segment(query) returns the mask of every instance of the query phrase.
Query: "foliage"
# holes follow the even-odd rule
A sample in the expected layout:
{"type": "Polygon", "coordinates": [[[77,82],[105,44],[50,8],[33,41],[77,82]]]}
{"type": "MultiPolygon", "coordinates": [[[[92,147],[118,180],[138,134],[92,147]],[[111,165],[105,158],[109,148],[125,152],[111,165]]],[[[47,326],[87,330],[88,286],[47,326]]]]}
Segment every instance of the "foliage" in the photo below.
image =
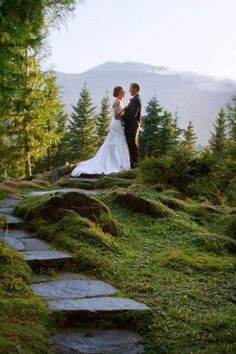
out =
{"type": "Polygon", "coordinates": [[[196,153],[196,145],[197,137],[194,131],[193,126],[191,122],[189,122],[187,127],[183,132],[183,139],[180,144],[179,147],[183,153],[187,154],[186,155],[189,159],[193,158],[196,153]]]}
{"type": "Polygon", "coordinates": [[[160,106],[159,102],[156,97],[153,97],[148,103],[148,104],[146,108],[146,114],[142,118],[141,145],[146,155],[156,154],[158,150],[159,145],[158,144],[158,139],[161,122],[163,114],[163,107],[160,106]]]}
{"type": "Polygon", "coordinates": [[[223,109],[221,109],[217,118],[216,123],[214,126],[215,131],[211,135],[209,142],[209,144],[211,151],[219,157],[225,152],[226,144],[227,140],[226,139],[226,115],[223,109]]]}
{"type": "Polygon", "coordinates": [[[47,307],[42,300],[35,296],[29,286],[31,275],[30,269],[23,260],[18,253],[0,241],[0,316],[1,320],[0,329],[0,353],[15,353],[20,352],[23,354],[30,354],[51,353],[49,341],[49,313],[47,307]]]}
{"type": "Polygon", "coordinates": [[[104,142],[109,130],[110,121],[111,121],[110,101],[108,96],[106,96],[102,98],[100,110],[99,114],[97,118],[97,129],[98,143],[98,147],[100,147],[103,143],[104,142]]]}
{"type": "Polygon", "coordinates": [[[178,127],[177,122],[177,117],[174,119],[171,114],[163,109],[156,97],[153,97],[148,103],[146,110],[146,114],[142,118],[141,145],[145,155],[152,155],[156,156],[161,154],[162,155],[171,150],[176,146],[180,135],[181,131],[178,127]]]}
{"type": "Polygon", "coordinates": [[[1,160],[0,173],[4,173],[5,179],[9,175],[17,177],[22,175],[22,160],[25,160],[27,176],[31,175],[31,163],[30,159],[32,154],[37,158],[41,153],[39,146],[43,146],[41,150],[45,148],[46,139],[51,139],[53,130],[52,127],[50,134],[45,134],[45,140],[40,131],[46,125],[51,125],[51,119],[57,114],[53,106],[57,97],[55,83],[55,78],[48,74],[44,74],[40,71],[38,63],[36,59],[44,44],[47,33],[49,27],[59,23],[59,19],[65,18],[65,14],[73,10],[75,1],[70,0],[54,1],[50,1],[38,0],[33,2],[26,0],[22,1],[2,0],[0,7],[0,60],[1,64],[0,77],[0,148],[1,160]],[[36,119],[35,124],[32,124],[32,119],[36,119]],[[43,117],[39,117],[39,110],[42,116],[43,117]],[[37,130],[40,132],[37,137],[37,130]],[[40,144],[37,143],[40,138],[40,144]]]}
{"type": "MultiPolygon", "coordinates": [[[[129,208],[125,208],[118,203],[113,203],[110,194],[100,196],[103,202],[110,201],[112,216],[120,228],[120,237],[116,238],[104,233],[91,222],[75,215],[68,215],[53,225],[49,225],[41,218],[35,218],[33,225],[41,236],[54,244],[70,251],[76,256],[78,269],[110,282],[121,289],[122,293],[146,304],[151,307],[151,316],[136,323],[138,330],[144,335],[146,353],[181,353],[186,354],[190,352],[199,353],[233,353],[235,346],[235,311],[232,304],[234,300],[235,260],[228,251],[226,234],[222,227],[222,220],[234,210],[223,206],[215,206],[205,202],[200,202],[189,199],[179,200],[172,195],[180,195],[175,190],[159,192],[147,186],[134,185],[129,187],[128,191],[147,200],[157,203],[164,202],[175,211],[160,218],[151,218],[146,215],[133,213],[129,208]]],[[[40,202],[43,197],[36,197],[34,203],[40,202]]],[[[29,208],[34,204],[28,199],[27,204],[29,208]]],[[[115,194],[121,190],[114,190],[115,194]]]]}
{"type": "Polygon", "coordinates": [[[67,137],[69,141],[69,152],[71,161],[78,161],[85,160],[93,156],[96,148],[96,137],[97,129],[96,131],[97,117],[94,105],[93,107],[91,96],[86,86],[84,86],[80,93],[80,97],[76,105],[77,106],[73,106],[73,112],[71,115],[70,123],[67,137]]]}

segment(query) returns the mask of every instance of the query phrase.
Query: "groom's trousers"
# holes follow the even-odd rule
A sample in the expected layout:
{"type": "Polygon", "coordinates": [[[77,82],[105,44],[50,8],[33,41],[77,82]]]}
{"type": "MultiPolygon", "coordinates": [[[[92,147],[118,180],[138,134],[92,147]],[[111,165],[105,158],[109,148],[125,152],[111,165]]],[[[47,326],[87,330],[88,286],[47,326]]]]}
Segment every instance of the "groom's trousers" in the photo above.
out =
{"type": "Polygon", "coordinates": [[[139,159],[138,152],[138,137],[139,123],[140,122],[136,121],[131,124],[125,124],[125,134],[129,150],[130,156],[130,158],[131,168],[135,167],[135,166],[138,162],[138,157],[139,159]]]}

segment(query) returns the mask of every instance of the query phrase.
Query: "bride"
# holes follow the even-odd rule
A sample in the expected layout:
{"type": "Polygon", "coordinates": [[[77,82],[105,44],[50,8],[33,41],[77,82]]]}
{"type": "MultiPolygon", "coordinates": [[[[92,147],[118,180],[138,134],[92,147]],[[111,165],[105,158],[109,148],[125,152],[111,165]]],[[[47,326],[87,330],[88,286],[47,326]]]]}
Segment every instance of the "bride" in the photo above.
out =
{"type": "Polygon", "coordinates": [[[124,89],[120,86],[114,87],[113,95],[115,98],[112,108],[113,108],[113,117],[110,126],[109,132],[104,142],[97,152],[95,156],[88,160],[79,163],[77,167],[72,171],[71,176],[76,177],[80,176],[82,174],[90,174],[94,175],[101,174],[109,174],[118,172],[124,170],[130,169],[130,159],[128,147],[127,142],[125,137],[124,128],[122,124],[122,115],[124,111],[124,106],[122,100],[125,94],[124,89]]]}

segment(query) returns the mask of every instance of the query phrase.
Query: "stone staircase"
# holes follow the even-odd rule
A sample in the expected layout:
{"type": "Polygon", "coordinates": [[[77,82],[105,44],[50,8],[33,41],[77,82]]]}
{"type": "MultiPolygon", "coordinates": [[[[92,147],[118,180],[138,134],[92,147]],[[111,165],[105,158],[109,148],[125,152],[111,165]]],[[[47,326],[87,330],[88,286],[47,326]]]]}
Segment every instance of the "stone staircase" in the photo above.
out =
{"type": "Polygon", "coordinates": [[[102,281],[98,280],[90,279],[81,274],[73,272],[68,272],[68,269],[73,269],[74,260],[72,255],[56,250],[48,243],[36,237],[35,233],[30,233],[23,229],[23,220],[18,218],[13,215],[15,206],[19,203],[20,199],[16,197],[0,201],[0,215],[4,215],[8,219],[7,229],[0,233],[0,241],[4,242],[18,251],[34,271],[31,287],[35,294],[44,298],[51,312],[52,318],[63,327],[52,339],[54,348],[54,353],[63,354],[87,353],[94,354],[137,354],[146,352],[141,344],[142,340],[139,335],[129,330],[114,327],[117,316],[126,316],[135,318],[148,310],[147,306],[130,299],[118,296],[118,290],[112,286],[102,281]],[[79,324],[79,326],[64,330],[65,323],[70,323],[79,324]],[[100,321],[109,321],[110,325],[106,329],[100,326],[100,321]],[[43,272],[50,268],[54,270],[53,275],[44,274],[43,272]]]}

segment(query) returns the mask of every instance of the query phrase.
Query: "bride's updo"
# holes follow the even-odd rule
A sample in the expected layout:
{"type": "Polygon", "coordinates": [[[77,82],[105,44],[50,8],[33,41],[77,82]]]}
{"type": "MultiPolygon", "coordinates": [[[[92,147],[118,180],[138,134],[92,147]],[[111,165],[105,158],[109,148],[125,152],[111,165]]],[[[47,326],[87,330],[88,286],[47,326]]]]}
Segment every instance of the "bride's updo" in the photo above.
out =
{"type": "Polygon", "coordinates": [[[123,91],[123,87],[119,86],[118,86],[116,87],[115,87],[113,91],[113,95],[115,98],[118,97],[119,94],[122,89],[123,91]]]}

